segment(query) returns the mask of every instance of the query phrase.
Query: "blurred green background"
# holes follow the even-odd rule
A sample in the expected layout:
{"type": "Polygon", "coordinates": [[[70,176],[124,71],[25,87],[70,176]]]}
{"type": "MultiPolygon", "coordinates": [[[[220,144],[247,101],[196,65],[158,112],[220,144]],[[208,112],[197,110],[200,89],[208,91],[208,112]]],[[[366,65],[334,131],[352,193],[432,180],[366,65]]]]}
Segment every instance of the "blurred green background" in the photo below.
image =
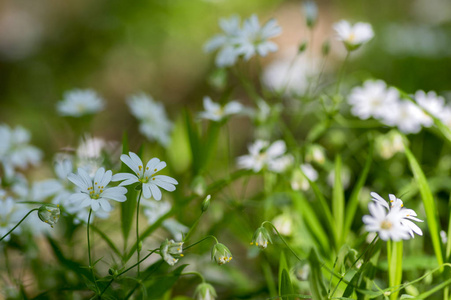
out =
{"type": "MultiPolygon", "coordinates": [[[[173,121],[182,108],[188,105],[194,110],[200,110],[202,96],[213,94],[206,79],[214,69],[214,55],[203,53],[202,46],[207,40],[220,31],[217,20],[238,13],[243,19],[256,12],[263,22],[274,16],[285,31],[276,39],[281,51],[308,39],[301,8],[301,1],[263,0],[228,0],[92,1],[84,0],[52,1],[5,0],[0,5],[0,121],[12,126],[20,124],[32,131],[33,143],[51,153],[73,142],[67,122],[56,115],[55,105],[62,97],[64,91],[76,88],[94,88],[107,102],[107,111],[96,116],[91,132],[109,139],[120,139],[123,130],[137,131],[136,124],[129,113],[124,100],[129,95],[143,90],[165,104],[173,121]]],[[[347,71],[366,70],[354,73],[356,82],[371,77],[380,78],[409,92],[420,89],[435,90],[443,94],[450,90],[451,74],[451,6],[448,0],[350,0],[336,1],[317,1],[320,9],[319,23],[315,30],[315,49],[319,51],[321,43],[327,39],[333,39],[332,24],[341,19],[368,22],[373,25],[376,35],[372,42],[355,56],[347,71]]],[[[332,44],[332,57],[328,61],[328,71],[338,68],[343,57],[342,45],[332,44]]],[[[262,61],[267,64],[276,54],[262,61]]]]}

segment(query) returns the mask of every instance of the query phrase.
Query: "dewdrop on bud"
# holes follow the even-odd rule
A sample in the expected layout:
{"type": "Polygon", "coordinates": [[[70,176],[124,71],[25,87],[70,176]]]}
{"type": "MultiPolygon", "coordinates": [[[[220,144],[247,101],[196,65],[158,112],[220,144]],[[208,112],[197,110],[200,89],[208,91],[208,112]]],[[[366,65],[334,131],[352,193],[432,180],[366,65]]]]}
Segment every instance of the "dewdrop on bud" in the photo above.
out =
{"type": "Polygon", "coordinates": [[[224,245],[220,243],[217,243],[217,244],[213,246],[211,254],[211,259],[215,261],[218,265],[222,265],[231,261],[232,259],[232,255],[229,249],[224,245]]]}
{"type": "Polygon", "coordinates": [[[202,212],[208,211],[207,210],[210,204],[211,195],[207,195],[207,196],[202,203],[202,208],[201,206],[202,212]]]}
{"type": "Polygon", "coordinates": [[[268,231],[267,230],[267,229],[262,226],[255,231],[255,232],[253,236],[252,242],[249,244],[258,246],[261,249],[266,249],[268,244],[269,243],[267,242],[272,243],[272,241],[268,231]]]}
{"type": "Polygon", "coordinates": [[[196,289],[194,295],[194,297],[198,300],[214,300],[217,296],[216,292],[213,286],[212,285],[205,282],[199,284],[196,289]]]}
{"type": "Polygon", "coordinates": [[[176,263],[177,263],[180,258],[184,256],[182,253],[183,251],[183,242],[176,242],[173,240],[169,240],[167,239],[161,244],[160,249],[160,253],[162,257],[168,264],[172,266],[176,263]]]}
{"type": "Polygon", "coordinates": [[[59,205],[49,204],[44,204],[39,208],[38,213],[40,220],[48,224],[53,228],[53,225],[58,221],[60,214],[60,210],[59,205]]]}

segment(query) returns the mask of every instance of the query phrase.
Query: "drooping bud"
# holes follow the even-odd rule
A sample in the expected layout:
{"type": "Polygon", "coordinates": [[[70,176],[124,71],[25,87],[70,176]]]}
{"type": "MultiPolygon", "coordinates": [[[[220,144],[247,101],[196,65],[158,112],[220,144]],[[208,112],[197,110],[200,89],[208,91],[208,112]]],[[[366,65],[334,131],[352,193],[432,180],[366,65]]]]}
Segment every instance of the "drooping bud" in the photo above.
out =
{"type": "Polygon", "coordinates": [[[216,292],[213,286],[212,285],[205,282],[204,282],[200,284],[199,284],[195,291],[194,297],[198,300],[214,300],[217,296],[216,292]]]}
{"type": "Polygon", "coordinates": [[[180,258],[184,256],[182,253],[183,251],[183,242],[176,242],[173,240],[169,240],[167,239],[161,244],[160,249],[160,253],[162,257],[168,264],[172,266],[176,263],[177,263],[180,258]]]}
{"type": "Polygon", "coordinates": [[[211,259],[217,263],[219,265],[221,265],[230,262],[232,259],[232,255],[230,251],[224,244],[218,243],[217,244],[213,246],[211,254],[211,259]]]}
{"type": "Polygon", "coordinates": [[[48,224],[53,228],[53,225],[58,221],[60,214],[60,210],[59,205],[49,204],[44,204],[39,208],[38,213],[38,215],[41,221],[42,221],[48,224]]]}
{"type": "Polygon", "coordinates": [[[262,249],[266,249],[269,241],[270,244],[272,241],[268,231],[267,230],[267,229],[262,226],[255,231],[251,244],[252,245],[256,244],[255,245],[262,249]]]}

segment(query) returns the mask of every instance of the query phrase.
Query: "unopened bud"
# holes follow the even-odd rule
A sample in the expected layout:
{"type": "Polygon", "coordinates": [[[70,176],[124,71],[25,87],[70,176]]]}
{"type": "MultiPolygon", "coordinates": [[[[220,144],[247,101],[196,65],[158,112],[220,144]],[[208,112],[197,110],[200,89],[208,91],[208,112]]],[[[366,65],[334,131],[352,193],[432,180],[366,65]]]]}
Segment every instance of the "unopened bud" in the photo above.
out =
{"type": "Polygon", "coordinates": [[[214,300],[217,296],[216,292],[213,286],[212,285],[205,282],[204,282],[200,284],[199,284],[195,291],[194,297],[198,300],[214,300]]]}
{"type": "Polygon", "coordinates": [[[322,52],[323,56],[327,56],[329,54],[330,50],[330,42],[331,41],[327,40],[323,42],[322,47],[322,52]]]}
{"type": "Polygon", "coordinates": [[[39,208],[38,213],[40,220],[48,224],[53,228],[53,225],[58,221],[60,214],[60,210],[59,205],[49,204],[44,204],[39,208]]]}
{"type": "Polygon", "coordinates": [[[307,41],[302,42],[299,46],[298,51],[299,54],[304,52],[306,49],[308,44],[307,41]]]}
{"type": "Polygon", "coordinates": [[[207,195],[207,196],[202,203],[202,208],[201,206],[202,212],[208,211],[207,210],[210,204],[211,195],[207,195]]]}

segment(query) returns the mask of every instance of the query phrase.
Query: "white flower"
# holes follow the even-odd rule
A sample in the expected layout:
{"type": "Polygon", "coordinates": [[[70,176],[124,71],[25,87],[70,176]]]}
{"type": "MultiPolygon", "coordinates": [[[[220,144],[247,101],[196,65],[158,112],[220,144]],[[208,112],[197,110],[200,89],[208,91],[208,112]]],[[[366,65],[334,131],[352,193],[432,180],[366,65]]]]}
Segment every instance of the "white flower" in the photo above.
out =
{"type": "Polygon", "coordinates": [[[175,219],[173,218],[169,218],[171,219],[165,219],[162,224],[165,229],[167,229],[176,240],[182,240],[184,235],[185,234],[189,231],[188,227],[182,224],[175,219]]]}
{"type": "MultiPolygon", "coordinates": [[[[17,205],[12,197],[8,197],[5,191],[0,189],[0,237],[2,237],[7,233],[24,217],[27,212],[23,205],[17,205]]],[[[20,233],[21,229],[20,225],[19,227],[15,229],[14,234],[20,233]]],[[[11,235],[9,235],[3,240],[9,241],[11,235]]]]}
{"type": "Polygon", "coordinates": [[[401,208],[396,207],[389,211],[386,210],[383,206],[376,203],[369,203],[368,208],[371,214],[372,215],[365,215],[362,220],[366,224],[365,229],[369,232],[377,232],[382,240],[389,240],[397,241],[410,238],[409,229],[401,223],[403,216],[401,212],[401,208]]]}
{"type": "Polygon", "coordinates": [[[266,167],[270,170],[275,172],[279,171],[278,168],[272,169],[278,163],[273,163],[282,157],[286,151],[286,146],[284,140],[279,140],[270,145],[268,141],[257,140],[248,147],[249,153],[250,154],[238,157],[237,161],[239,168],[249,169],[255,172],[259,172],[261,170],[266,167]]]}
{"type": "Polygon", "coordinates": [[[151,198],[152,196],[156,200],[160,200],[162,196],[161,192],[159,188],[162,188],[168,191],[174,191],[175,187],[178,183],[174,178],[163,175],[156,175],[154,174],[166,167],[166,163],[156,158],[152,158],[147,164],[145,168],[141,159],[133,152],[129,152],[129,155],[123,154],[121,156],[121,161],[125,163],[136,175],[128,173],[119,173],[114,175],[113,181],[120,181],[125,180],[119,185],[121,186],[128,185],[139,182],[142,184],[142,190],[144,198],[151,198]]]}
{"type": "Polygon", "coordinates": [[[403,226],[405,231],[413,238],[415,233],[422,236],[422,230],[414,223],[411,220],[418,222],[423,222],[423,220],[416,218],[417,214],[414,210],[405,208],[402,199],[398,198],[393,194],[389,194],[389,196],[391,207],[387,201],[375,192],[371,192],[372,200],[380,207],[384,207],[389,213],[393,213],[398,218],[399,218],[398,222],[403,226]]]}
{"type": "Polygon", "coordinates": [[[161,244],[160,249],[160,253],[162,257],[168,264],[172,266],[176,263],[177,263],[180,257],[183,257],[183,242],[176,242],[173,240],[167,240],[167,239],[161,244]]]}
{"type": "Polygon", "coordinates": [[[144,214],[147,218],[149,225],[153,224],[164,215],[170,211],[172,206],[171,205],[168,201],[157,201],[150,199],[146,199],[142,196],[141,203],[144,209],[143,210],[144,214]]]}
{"type": "Polygon", "coordinates": [[[239,54],[236,48],[236,40],[241,33],[240,22],[240,18],[235,15],[227,19],[223,18],[219,20],[219,24],[221,28],[225,34],[220,34],[215,36],[206,43],[204,47],[205,52],[212,52],[216,50],[220,49],[216,57],[215,62],[218,67],[221,67],[234,65],[239,55],[239,54]]]}
{"type": "Polygon", "coordinates": [[[30,140],[30,135],[27,130],[19,126],[13,129],[6,125],[0,125],[0,162],[2,163],[6,178],[13,177],[15,168],[19,168],[24,169],[30,164],[34,166],[40,162],[42,158],[42,152],[37,148],[28,144],[30,140]]]}
{"type": "Polygon", "coordinates": [[[244,55],[244,59],[248,60],[252,57],[257,54],[264,57],[270,52],[274,52],[278,50],[278,46],[273,42],[267,40],[273,37],[278,36],[282,31],[281,27],[277,23],[277,21],[273,19],[269,20],[262,28],[257,17],[255,14],[250,17],[244,21],[243,28],[241,33],[237,40],[238,43],[237,50],[240,55],[244,55]]]}
{"type": "Polygon", "coordinates": [[[294,161],[294,159],[292,155],[288,154],[281,156],[270,161],[268,161],[268,169],[274,172],[279,173],[285,172],[288,169],[293,165],[294,161]]]}
{"type": "Polygon", "coordinates": [[[348,98],[348,102],[352,107],[351,111],[353,115],[357,116],[361,119],[367,119],[371,117],[382,119],[393,109],[393,106],[397,104],[399,100],[399,92],[393,87],[388,88],[385,82],[381,80],[368,80],[364,82],[363,86],[359,87],[353,88],[348,98]]]}
{"type": "Polygon", "coordinates": [[[287,236],[291,236],[293,232],[293,221],[291,217],[287,214],[282,214],[277,216],[271,221],[276,228],[280,234],[287,236]]]}
{"type": "Polygon", "coordinates": [[[150,140],[154,140],[160,143],[161,145],[166,146],[170,143],[170,134],[173,127],[172,123],[168,118],[164,107],[162,103],[159,103],[153,100],[153,98],[143,93],[128,97],[127,102],[131,112],[139,121],[139,131],[150,140]]]}
{"type": "Polygon", "coordinates": [[[217,296],[217,294],[213,286],[205,282],[203,282],[196,288],[194,296],[196,299],[197,300],[215,300],[217,296]]]}
{"type": "Polygon", "coordinates": [[[417,105],[408,100],[399,100],[397,104],[398,105],[394,105],[392,110],[386,114],[383,118],[382,122],[390,126],[397,126],[400,131],[407,134],[412,133],[417,133],[421,130],[422,126],[426,121],[425,120],[427,116],[424,113],[417,105]]]}
{"type": "MultiPolygon", "coordinates": [[[[351,173],[350,169],[346,166],[342,166],[341,173],[341,182],[344,189],[346,189],[349,187],[351,179],[351,173]]],[[[335,169],[334,169],[330,171],[327,178],[327,182],[329,186],[333,187],[335,183],[335,169]]]]}
{"type": "Polygon", "coordinates": [[[347,20],[342,20],[332,26],[337,34],[337,39],[343,42],[348,51],[351,51],[356,49],[361,45],[369,41],[374,37],[374,33],[370,24],[366,23],[359,22],[353,25],[351,25],[347,20]]]}
{"type": "Polygon", "coordinates": [[[375,144],[377,151],[382,158],[387,159],[393,157],[396,153],[404,151],[404,145],[402,137],[397,130],[392,130],[386,134],[378,136],[376,139],[375,144]]]}
{"type": "Polygon", "coordinates": [[[64,93],[63,100],[57,103],[57,110],[60,115],[65,116],[80,117],[84,115],[96,113],[104,109],[105,104],[103,99],[99,97],[95,91],[90,89],[75,89],[64,93]]]}
{"type": "Polygon", "coordinates": [[[306,155],[305,158],[306,162],[315,162],[322,165],[325,162],[326,158],[325,150],[322,146],[314,144],[314,145],[309,146],[306,151],[306,155]]]}
{"type": "Polygon", "coordinates": [[[112,210],[111,206],[108,200],[112,200],[120,202],[126,201],[126,197],[127,189],[123,187],[107,187],[112,178],[112,171],[107,171],[102,167],[97,170],[93,179],[89,175],[84,169],[80,168],[78,170],[78,174],[70,173],[67,178],[79,188],[79,192],[73,194],[69,197],[69,201],[75,203],[79,203],[79,207],[91,207],[93,211],[98,211],[100,208],[107,212],[112,210]]]}
{"type": "MultiPolygon", "coordinates": [[[[441,119],[444,113],[445,105],[445,100],[443,97],[439,96],[433,91],[426,93],[420,90],[415,93],[414,98],[419,105],[428,112],[437,118],[441,119]]],[[[424,114],[423,122],[423,126],[428,127],[433,126],[433,120],[428,114],[424,114]]]]}
{"type": "Polygon", "coordinates": [[[244,106],[240,103],[236,101],[232,101],[223,106],[219,104],[212,101],[210,97],[203,97],[203,103],[205,111],[200,112],[199,115],[200,118],[206,119],[218,122],[224,119],[229,116],[245,112],[244,106]]]}

